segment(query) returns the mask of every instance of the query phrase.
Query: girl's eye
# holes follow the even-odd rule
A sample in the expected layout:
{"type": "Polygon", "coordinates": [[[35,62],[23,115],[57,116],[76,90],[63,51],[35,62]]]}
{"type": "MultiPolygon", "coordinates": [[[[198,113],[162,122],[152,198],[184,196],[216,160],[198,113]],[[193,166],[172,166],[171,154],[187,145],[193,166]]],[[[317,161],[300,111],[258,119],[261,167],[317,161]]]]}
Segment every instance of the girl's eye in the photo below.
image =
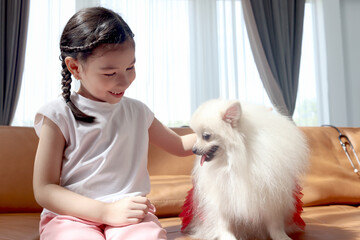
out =
{"type": "Polygon", "coordinates": [[[105,76],[110,77],[115,75],[115,71],[114,73],[108,74],[104,74],[105,76]]]}
{"type": "Polygon", "coordinates": [[[131,70],[135,68],[135,66],[131,66],[133,67],[130,67],[126,69],[127,71],[131,70]]]}

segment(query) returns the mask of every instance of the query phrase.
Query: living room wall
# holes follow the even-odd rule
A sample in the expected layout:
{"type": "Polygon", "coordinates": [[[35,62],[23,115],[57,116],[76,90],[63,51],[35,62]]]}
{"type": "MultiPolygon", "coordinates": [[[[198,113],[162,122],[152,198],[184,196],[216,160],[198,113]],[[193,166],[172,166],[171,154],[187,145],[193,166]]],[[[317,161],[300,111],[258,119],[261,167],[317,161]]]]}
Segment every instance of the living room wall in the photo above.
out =
{"type": "Polygon", "coordinates": [[[360,127],[360,109],[359,105],[360,101],[360,37],[360,0],[314,0],[317,19],[317,29],[319,36],[319,41],[317,42],[319,61],[318,77],[320,80],[320,85],[318,89],[323,89],[319,92],[320,100],[320,104],[329,108],[323,108],[322,117],[322,123],[329,123],[339,126],[347,126],[360,127]]]}

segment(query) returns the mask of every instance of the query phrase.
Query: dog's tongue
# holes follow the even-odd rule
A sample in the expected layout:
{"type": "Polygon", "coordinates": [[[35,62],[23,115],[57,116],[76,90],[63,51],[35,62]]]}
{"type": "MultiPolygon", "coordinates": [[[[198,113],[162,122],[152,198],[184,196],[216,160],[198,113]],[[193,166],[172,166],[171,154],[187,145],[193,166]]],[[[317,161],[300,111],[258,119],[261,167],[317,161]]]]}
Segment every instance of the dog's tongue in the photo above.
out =
{"type": "Polygon", "coordinates": [[[202,167],[204,163],[206,158],[206,154],[202,155],[201,158],[200,164],[202,167]]]}

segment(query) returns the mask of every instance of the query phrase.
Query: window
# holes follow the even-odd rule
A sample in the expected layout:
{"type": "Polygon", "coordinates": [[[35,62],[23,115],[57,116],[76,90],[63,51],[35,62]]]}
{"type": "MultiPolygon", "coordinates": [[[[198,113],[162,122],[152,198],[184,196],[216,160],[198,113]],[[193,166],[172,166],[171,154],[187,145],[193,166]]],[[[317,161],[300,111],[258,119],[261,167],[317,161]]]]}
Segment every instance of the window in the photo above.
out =
{"type": "MultiPolygon", "coordinates": [[[[99,0],[92,3],[110,8],[122,15],[135,33],[137,64],[136,62],[137,78],[127,92],[127,96],[139,99],[150,107],[160,121],[169,126],[178,126],[187,125],[192,113],[203,101],[218,97],[235,99],[270,106],[272,106],[262,86],[252,55],[242,14],[241,2],[224,0],[199,1],[187,0],[99,0]]],[[[61,82],[59,54],[59,40],[63,27],[76,10],[77,2],[73,0],[57,1],[31,0],[27,47],[23,79],[19,101],[13,125],[32,126],[35,113],[40,106],[61,94],[61,82]]],[[[294,118],[298,125],[317,125],[316,93],[313,67],[312,24],[311,5],[307,3],[306,7],[299,93],[294,118]]],[[[74,83],[73,89],[77,89],[74,83]]]]}
{"type": "Polygon", "coordinates": [[[302,51],[299,79],[298,95],[297,98],[295,111],[293,117],[294,121],[299,125],[306,126],[319,126],[319,116],[317,93],[317,86],[315,68],[316,64],[315,63],[314,33],[313,22],[313,8],[311,3],[306,3],[305,7],[304,26],[303,30],[302,51]]]}
{"type": "Polygon", "coordinates": [[[36,111],[45,103],[61,94],[61,80],[59,54],[60,56],[59,44],[61,32],[67,21],[75,11],[75,4],[73,0],[52,1],[32,0],[30,4],[29,18],[27,40],[24,69],[20,94],[15,114],[12,125],[23,126],[32,126],[36,111]]]}

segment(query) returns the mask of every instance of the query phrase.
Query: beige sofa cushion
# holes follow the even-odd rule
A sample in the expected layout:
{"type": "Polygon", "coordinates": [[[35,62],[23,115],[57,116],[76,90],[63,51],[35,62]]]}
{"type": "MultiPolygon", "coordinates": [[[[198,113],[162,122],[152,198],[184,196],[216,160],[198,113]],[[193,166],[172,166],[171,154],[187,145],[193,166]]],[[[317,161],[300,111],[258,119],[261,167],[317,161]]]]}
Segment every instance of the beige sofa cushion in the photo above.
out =
{"type": "Polygon", "coordinates": [[[33,128],[25,127],[14,127],[0,126],[0,188],[0,213],[15,212],[40,212],[42,209],[35,201],[32,189],[32,183],[33,165],[38,142],[38,138],[33,128]]]}
{"type": "MultiPolygon", "coordinates": [[[[334,128],[326,127],[301,127],[307,137],[311,151],[310,162],[310,169],[304,181],[303,193],[304,193],[303,201],[305,206],[336,204],[360,204],[360,177],[354,171],[341,146],[338,138],[339,134],[334,128]]],[[[360,128],[339,128],[343,134],[347,135],[354,147],[357,153],[360,154],[360,128]]],[[[351,156],[354,162],[356,162],[355,156],[351,156]]]]}
{"type": "Polygon", "coordinates": [[[181,212],[181,208],[188,191],[191,189],[192,185],[191,177],[188,175],[160,175],[156,176],[150,176],[151,184],[151,191],[148,197],[151,202],[155,205],[156,209],[156,215],[159,217],[170,217],[177,216],[181,212]]]}

